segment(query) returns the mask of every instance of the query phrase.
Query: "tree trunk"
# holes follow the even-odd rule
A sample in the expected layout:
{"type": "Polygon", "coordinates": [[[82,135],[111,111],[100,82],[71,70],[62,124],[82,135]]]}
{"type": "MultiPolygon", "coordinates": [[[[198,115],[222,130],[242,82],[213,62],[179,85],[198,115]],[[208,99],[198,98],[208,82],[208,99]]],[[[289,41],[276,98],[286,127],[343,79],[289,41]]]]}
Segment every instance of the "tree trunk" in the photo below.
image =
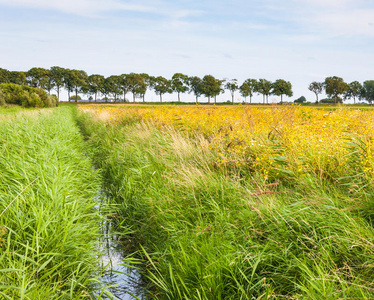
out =
{"type": "Polygon", "coordinates": [[[78,94],[77,89],[75,89],[76,94],[75,92],[76,96],[75,100],[76,104],[78,100],[77,96],[78,98],[77,92],[78,94]]]}
{"type": "Polygon", "coordinates": [[[180,102],[180,92],[178,92],[178,102],[180,102]]]}
{"type": "Polygon", "coordinates": [[[232,103],[234,103],[234,93],[232,91],[231,95],[232,93],[232,103]]]}
{"type": "Polygon", "coordinates": [[[143,94],[143,98],[142,96],[143,99],[143,102],[145,102],[145,94],[143,94]]]}
{"type": "Polygon", "coordinates": [[[282,106],[283,102],[282,98],[283,94],[281,94],[281,104],[282,106]]]}
{"type": "Polygon", "coordinates": [[[216,96],[214,96],[214,102],[216,105],[216,96]]]}
{"type": "Polygon", "coordinates": [[[59,88],[57,88],[57,92],[58,102],[59,100],[59,91],[60,93],[59,88]]]}
{"type": "Polygon", "coordinates": [[[133,103],[135,103],[135,93],[133,93],[133,103]]]}
{"type": "Polygon", "coordinates": [[[196,104],[198,104],[198,97],[196,95],[196,104]]]}
{"type": "Polygon", "coordinates": [[[250,105],[252,102],[252,95],[250,95],[250,105]]]}
{"type": "Polygon", "coordinates": [[[316,92],[316,104],[318,104],[318,94],[316,92]]]}
{"type": "Polygon", "coordinates": [[[263,104],[265,104],[265,94],[263,94],[263,104]]]}
{"type": "Polygon", "coordinates": [[[70,103],[70,91],[68,89],[68,100],[70,103]]]}
{"type": "Polygon", "coordinates": [[[95,99],[94,101],[96,104],[97,100],[97,92],[95,92],[95,99]]]}
{"type": "Polygon", "coordinates": [[[114,95],[115,100],[115,104],[117,101],[117,94],[114,95]]]}
{"type": "Polygon", "coordinates": [[[208,98],[208,104],[210,104],[210,95],[208,98]]]}
{"type": "Polygon", "coordinates": [[[162,102],[162,94],[160,92],[160,102],[162,102]]]}

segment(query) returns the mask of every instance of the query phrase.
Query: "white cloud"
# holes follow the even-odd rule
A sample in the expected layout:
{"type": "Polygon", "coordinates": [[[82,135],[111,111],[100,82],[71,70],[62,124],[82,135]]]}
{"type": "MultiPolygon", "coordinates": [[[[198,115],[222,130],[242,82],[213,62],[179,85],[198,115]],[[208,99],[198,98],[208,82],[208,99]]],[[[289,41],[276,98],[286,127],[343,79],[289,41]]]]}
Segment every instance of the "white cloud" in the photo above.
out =
{"type": "Polygon", "coordinates": [[[374,23],[374,9],[358,10],[353,10],[339,11],[333,14],[325,14],[317,15],[315,20],[328,28],[338,35],[348,35],[352,36],[357,35],[361,35],[374,37],[374,28],[370,24],[374,23]]]}
{"type": "Polygon", "coordinates": [[[61,1],[51,0],[14,0],[10,1],[6,0],[0,0],[0,4],[10,6],[41,9],[50,9],[60,11],[66,13],[88,16],[94,16],[106,11],[120,10],[131,11],[147,12],[152,11],[151,7],[147,6],[128,4],[121,3],[120,1],[114,0],[107,0],[103,1],[97,0],[65,0],[61,1]]]}

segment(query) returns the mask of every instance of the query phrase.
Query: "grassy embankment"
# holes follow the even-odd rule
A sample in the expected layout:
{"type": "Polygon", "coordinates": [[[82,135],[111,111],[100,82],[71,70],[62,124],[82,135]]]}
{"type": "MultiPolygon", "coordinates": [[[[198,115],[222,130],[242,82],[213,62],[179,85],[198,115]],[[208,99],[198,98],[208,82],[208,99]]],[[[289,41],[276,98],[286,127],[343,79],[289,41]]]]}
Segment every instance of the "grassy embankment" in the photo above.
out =
{"type": "MultiPolygon", "coordinates": [[[[221,130],[208,134],[188,131],[188,125],[175,116],[175,126],[161,126],[156,122],[144,124],[140,116],[125,116],[115,125],[111,125],[111,114],[103,112],[93,117],[82,114],[79,119],[84,133],[89,139],[97,165],[102,169],[107,192],[118,205],[119,219],[135,233],[125,236],[131,250],[138,249],[147,263],[148,277],[152,283],[149,297],[159,299],[372,299],[374,295],[374,254],[373,207],[374,197],[372,173],[373,169],[372,151],[368,147],[370,136],[350,135],[354,124],[344,127],[346,131],[338,135],[345,138],[336,144],[320,145],[317,135],[313,149],[306,140],[304,154],[297,156],[300,151],[297,141],[294,149],[286,149],[286,130],[281,134],[281,126],[256,138],[258,143],[267,144],[262,148],[249,143],[242,147],[243,142],[235,138],[228,143],[229,132],[235,132],[228,123],[224,135],[221,130]],[[223,152],[231,158],[223,163],[216,160],[223,152]]],[[[299,121],[300,130],[310,125],[298,138],[307,135],[315,125],[311,110],[290,111],[278,117],[280,122],[285,120],[292,127],[299,121]]],[[[347,110],[336,117],[329,113],[320,116],[321,120],[333,128],[339,128],[338,120],[345,117],[347,110]]],[[[249,127],[256,117],[252,115],[248,120],[249,127]]],[[[365,124],[366,115],[357,118],[365,124]]]]}
{"type": "Polygon", "coordinates": [[[57,108],[20,112],[21,108],[2,108],[0,113],[14,111],[6,117],[0,117],[0,293],[0,299],[91,299],[89,293],[98,271],[97,239],[99,232],[99,222],[101,218],[95,208],[94,198],[100,188],[99,176],[93,169],[91,162],[86,156],[84,142],[76,125],[70,108],[57,108]]]}

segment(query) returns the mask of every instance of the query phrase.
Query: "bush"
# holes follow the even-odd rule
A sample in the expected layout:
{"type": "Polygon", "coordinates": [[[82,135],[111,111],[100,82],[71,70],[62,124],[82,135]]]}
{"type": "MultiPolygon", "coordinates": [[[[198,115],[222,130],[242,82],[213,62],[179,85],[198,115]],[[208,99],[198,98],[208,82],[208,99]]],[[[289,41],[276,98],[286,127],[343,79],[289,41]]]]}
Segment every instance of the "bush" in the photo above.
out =
{"type": "Polygon", "coordinates": [[[299,97],[298,99],[294,100],[294,103],[303,103],[307,101],[305,97],[303,96],[299,97]]]}
{"type": "Polygon", "coordinates": [[[82,100],[81,99],[81,98],[78,94],[76,98],[76,96],[75,95],[71,95],[73,96],[70,96],[69,100],[76,100],[76,99],[77,98],[77,100],[82,100]]]}
{"type": "MultiPolygon", "coordinates": [[[[5,103],[12,104],[21,105],[24,107],[56,107],[58,102],[55,97],[49,95],[43,90],[39,88],[30,87],[25,85],[19,85],[11,83],[0,84],[0,90],[2,94],[2,98],[5,103]]],[[[1,106],[1,99],[0,104],[1,106]]]]}
{"type": "MultiPolygon", "coordinates": [[[[321,100],[318,102],[323,103],[334,104],[335,103],[334,99],[326,98],[321,100]]],[[[338,97],[337,98],[337,103],[343,103],[343,102],[342,98],[338,97]]]]}
{"type": "Polygon", "coordinates": [[[319,102],[321,103],[334,104],[334,100],[333,99],[325,98],[326,99],[321,99],[319,102]]]}
{"type": "Polygon", "coordinates": [[[0,106],[5,106],[6,104],[5,97],[4,93],[0,90],[0,106]]]}

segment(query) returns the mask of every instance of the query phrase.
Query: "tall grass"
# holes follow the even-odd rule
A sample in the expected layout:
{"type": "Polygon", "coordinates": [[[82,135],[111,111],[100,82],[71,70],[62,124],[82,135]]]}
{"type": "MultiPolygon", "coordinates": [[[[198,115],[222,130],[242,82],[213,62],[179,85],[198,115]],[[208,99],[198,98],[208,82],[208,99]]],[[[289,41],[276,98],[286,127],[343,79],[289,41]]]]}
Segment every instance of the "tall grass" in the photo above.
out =
{"type": "Polygon", "coordinates": [[[133,232],[126,237],[131,249],[137,249],[147,263],[147,277],[151,283],[149,298],[164,299],[372,299],[374,295],[374,232],[372,226],[373,199],[372,180],[356,169],[362,165],[362,159],[367,159],[360,141],[347,143],[351,156],[346,167],[345,177],[318,176],[320,170],[310,170],[300,177],[287,170],[283,161],[279,160],[279,170],[272,184],[264,181],[260,174],[240,167],[224,170],[215,167],[215,154],[205,146],[208,142],[202,135],[189,136],[172,128],[162,130],[134,121],[115,126],[106,125],[102,120],[95,121],[83,113],[78,120],[95,153],[95,162],[103,171],[106,191],[118,206],[122,224],[128,224],[133,232]]]}
{"type": "Polygon", "coordinates": [[[0,299],[75,299],[92,298],[90,292],[98,267],[97,241],[99,230],[100,217],[96,209],[94,198],[100,188],[99,176],[86,156],[84,142],[76,125],[70,108],[60,108],[51,110],[46,109],[25,114],[18,114],[16,118],[0,120],[0,213],[3,212],[0,218],[0,299]]]}

